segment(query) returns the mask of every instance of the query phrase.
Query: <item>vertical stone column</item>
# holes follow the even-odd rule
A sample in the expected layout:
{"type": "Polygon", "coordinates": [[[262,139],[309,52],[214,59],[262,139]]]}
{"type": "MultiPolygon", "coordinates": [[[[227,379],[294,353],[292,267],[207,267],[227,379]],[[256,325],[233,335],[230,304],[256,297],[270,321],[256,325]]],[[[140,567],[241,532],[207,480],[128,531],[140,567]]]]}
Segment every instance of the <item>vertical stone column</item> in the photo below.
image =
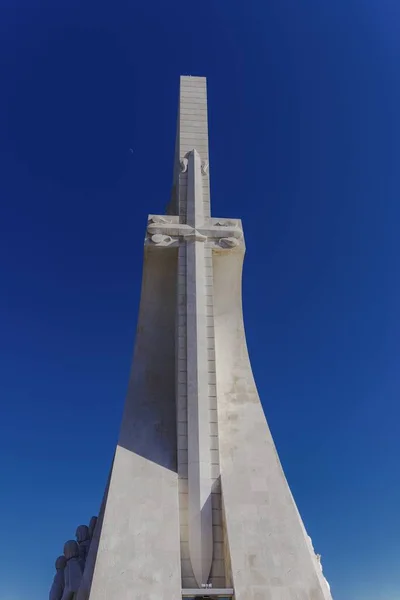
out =
{"type": "Polygon", "coordinates": [[[182,222],[186,222],[186,210],[187,172],[180,170],[180,162],[195,148],[198,152],[204,165],[204,176],[202,180],[203,212],[205,217],[210,217],[210,192],[209,175],[207,166],[209,159],[208,136],[207,95],[206,79],[202,77],[181,76],[180,81],[180,93],[174,165],[174,176],[172,200],[168,210],[169,214],[179,214],[182,222]]]}
{"type": "Polygon", "coordinates": [[[187,398],[187,348],[186,325],[186,244],[184,243],[179,246],[178,256],[177,297],[176,320],[176,399],[177,421],[177,463],[179,495],[180,548],[181,562],[182,587],[193,587],[195,582],[191,565],[189,549],[188,516],[188,421],[187,398]]]}
{"type": "MultiPolygon", "coordinates": [[[[180,247],[178,254],[178,284],[176,334],[177,382],[178,464],[180,500],[182,582],[184,586],[199,586],[208,582],[213,555],[212,502],[211,495],[211,466],[207,331],[207,312],[205,295],[206,261],[205,237],[194,232],[180,247]]],[[[174,198],[175,205],[170,211],[179,213],[180,223],[186,223],[195,229],[202,226],[210,214],[210,200],[208,166],[208,136],[206,79],[197,77],[181,77],[178,122],[175,157],[174,198]]]]}
{"type": "Polygon", "coordinates": [[[187,195],[186,216],[187,222],[193,229],[186,239],[186,311],[187,405],[188,445],[188,533],[189,553],[194,576],[198,585],[207,584],[210,573],[213,553],[211,490],[211,464],[209,418],[207,328],[205,284],[206,271],[205,244],[206,237],[197,231],[195,227],[201,227],[204,221],[204,215],[201,159],[197,150],[193,149],[187,157],[188,162],[187,177],[187,195]]]}
{"type": "Polygon", "coordinates": [[[188,417],[188,451],[189,515],[189,549],[192,566],[196,581],[200,585],[208,582],[212,559],[212,518],[211,495],[211,466],[209,422],[208,371],[205,284],[205,254],[204,241],[187,241],[186,253],[187,263],[186,287],[187,325],[187,395],[188,417]]]}
{"type": "Polygon", "coordinates": [[[211,580],[214,585],[223,587],[225,580],[221,518],[221,499],[220,495],[215,350],[213,322],[212,249],[198,229],[210,222],[210,193],[206,79],[197,77],[181,77],[179,111],[176,143],[174,189],[175,204],[169,211],[179,213],[179,220],[193,228],[192,233],[180,247],[178,257],[178,304],[176,329],[177,351],[177,378],[178,464],[180,495],[181,546],[182,580],[183,587],[201,586],[211,580]]]}

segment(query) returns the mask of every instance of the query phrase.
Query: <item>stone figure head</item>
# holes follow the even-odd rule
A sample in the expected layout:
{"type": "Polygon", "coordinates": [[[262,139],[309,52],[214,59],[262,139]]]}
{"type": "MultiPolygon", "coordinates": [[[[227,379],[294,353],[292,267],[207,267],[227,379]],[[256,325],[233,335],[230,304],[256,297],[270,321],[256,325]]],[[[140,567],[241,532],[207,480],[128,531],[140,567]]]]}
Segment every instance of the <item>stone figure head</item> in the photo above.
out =
{"type": "Polygon", "coordinates": [[[65,543],[64,548],[64,555],[67,561],[74,558],[79,558],[79,548],[78,543],[74,540],[70,540],[65,543]]]}
{"type": "Polygon", "coordinates": [[[76,538],[78,543],[81,543],[86,541],[90,539],[89,532],[89,528],[85,525],[81,525],[77,528],[76,533],[76,538]]]}
{"type": "Polygon", "coordinates": [[[67,561],[66,557],[63,555],[62,555],[57,558],[55,563],[55,567],[57,571],[65,569],[67,561]]]}
{"type": "Polygon", "coordinates": [[[62,600],[63,594],[65,587],[65,574],[67,567],[67,561],[65,556],[59,556],[56,560],[55,565],[56,571],[51,588],[49,594],[49,600],[62,600]]]}
{"type": "Polygon", "coordinates": [[[89,526],[89,534],[90,540],[93,536],[94,532],[97,522],[97,517],[95,516],[93,516],[90,521],[89,526]]]}

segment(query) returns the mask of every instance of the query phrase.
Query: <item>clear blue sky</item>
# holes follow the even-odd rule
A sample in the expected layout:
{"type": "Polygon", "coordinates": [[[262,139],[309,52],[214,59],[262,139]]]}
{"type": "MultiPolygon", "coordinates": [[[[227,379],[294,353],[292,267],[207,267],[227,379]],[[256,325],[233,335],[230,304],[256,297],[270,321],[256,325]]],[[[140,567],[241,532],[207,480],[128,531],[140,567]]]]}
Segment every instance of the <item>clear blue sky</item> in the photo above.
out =
{"type": "Polygon", "coordinates": [[[49,591],[55,558],[78,526],[97,513],[117,437],[129,372],[138,308],[145,223],[148,212],[162,213],[170,196],[179,74],[208,76],[213,216],[243,218],[248,249],[244,275],[244,310],[249,348],[258,388],[289,482],[337,600],[398,600],[400,596],[400,408],[399,229],[400,209],[400,6],[397,0],[226,0],[197,2],[61,0],[2,0],[0,19],[0,462],[1,600],[42,600],[49,591]]]}

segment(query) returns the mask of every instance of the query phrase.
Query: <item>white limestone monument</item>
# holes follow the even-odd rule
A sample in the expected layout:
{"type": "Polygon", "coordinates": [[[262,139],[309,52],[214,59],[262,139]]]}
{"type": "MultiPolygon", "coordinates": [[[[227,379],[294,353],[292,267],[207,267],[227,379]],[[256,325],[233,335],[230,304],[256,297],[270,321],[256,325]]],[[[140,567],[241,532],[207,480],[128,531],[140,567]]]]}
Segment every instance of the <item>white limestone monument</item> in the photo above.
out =
{"type": "Polygon", "coordinates": [[[142,291],[133,362],[120,434],[103,503],[91,541],[77,600],[179,600],[183,597],[234,598],[238,600],[331,600],[330,590],[287,483],[259,399],[248,356],[242,315],[241,282],[245,243],[240,219],[211,217],[206,86],[205,77],[181,77],[172,198],[165,215],[149,215],[144,246],[142,291]]]}

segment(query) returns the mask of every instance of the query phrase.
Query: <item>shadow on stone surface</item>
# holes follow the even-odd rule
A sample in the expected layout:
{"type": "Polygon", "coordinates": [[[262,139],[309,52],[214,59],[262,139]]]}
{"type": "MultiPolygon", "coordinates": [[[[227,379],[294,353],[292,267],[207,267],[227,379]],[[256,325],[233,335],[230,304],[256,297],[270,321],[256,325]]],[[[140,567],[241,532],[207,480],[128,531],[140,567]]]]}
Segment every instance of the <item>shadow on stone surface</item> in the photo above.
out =
{"type": "Polygon", "coordinates": [[[96,525],[94,531],[88,554],[80,588],[76,596],[76,600],[86,600],[89,598],[97,556],[102,529],[105,509],[107,502],[109,488],[114,459],[113,459],[101,505],[96,525]]]}
{"type": "Polygon", "coordinates": [[[162,252],[145,251],[141,301],[136,336],[133,362],[118,445],[172,471],[177,471],[177,447],[175,385],[175,327],[177,260],[177,248],[162,252]]]}

